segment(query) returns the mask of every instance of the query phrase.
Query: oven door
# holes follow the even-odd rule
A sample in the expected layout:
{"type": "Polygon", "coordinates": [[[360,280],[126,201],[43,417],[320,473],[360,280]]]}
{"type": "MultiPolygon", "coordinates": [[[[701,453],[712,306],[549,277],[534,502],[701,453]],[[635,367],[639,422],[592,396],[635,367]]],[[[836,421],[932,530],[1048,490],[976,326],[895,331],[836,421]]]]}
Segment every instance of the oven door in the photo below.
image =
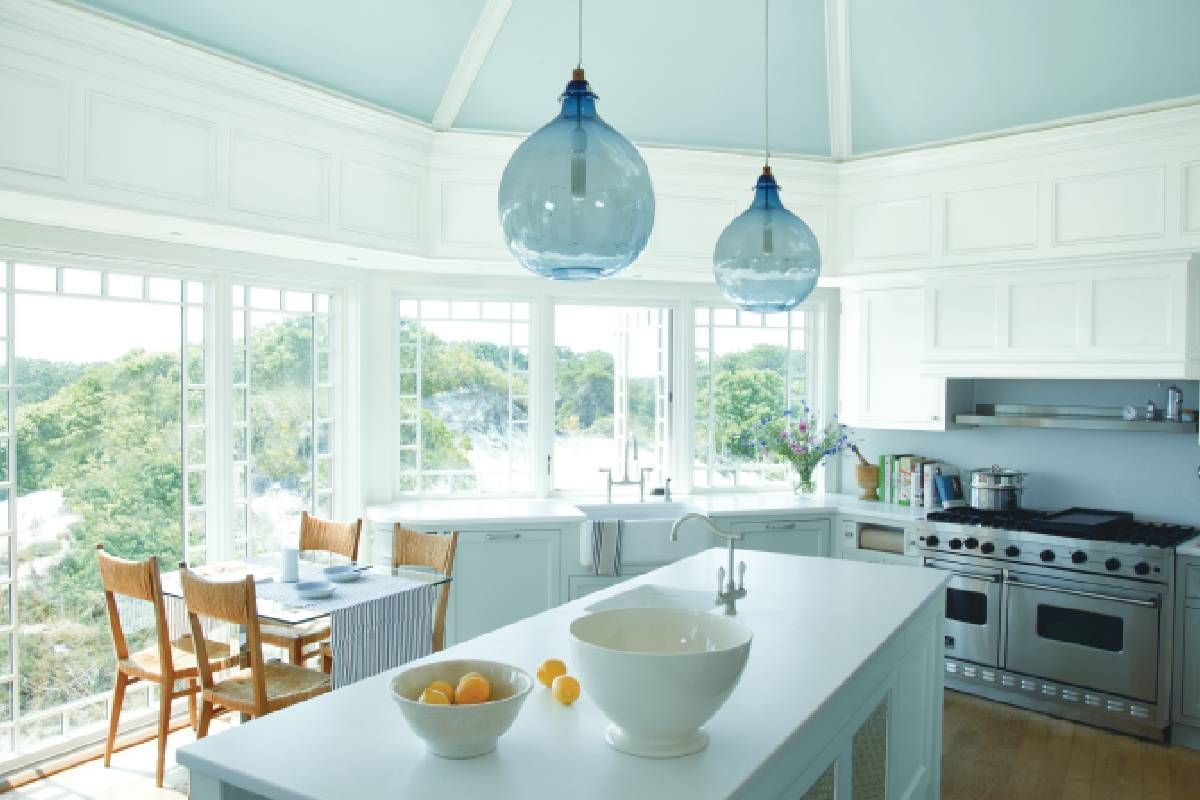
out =
{"type": "Polygon", "coordinates": [[[941,560],[928,559],[925,566],[950,572],[951,576],[946,588],[944,639],[946,656],[994,667],[999,664],[1001,601],[1001,571],[974,567],[941,560]]]}
{"type": "Polygon", "coordinates": [[[1010,573],[1007,582],[1007,620],[1005,669],[1154,703],[1157,696],[1160,598],[1156,594],[1118,589],[1107,586],[1052,580],[1010,573]]]}

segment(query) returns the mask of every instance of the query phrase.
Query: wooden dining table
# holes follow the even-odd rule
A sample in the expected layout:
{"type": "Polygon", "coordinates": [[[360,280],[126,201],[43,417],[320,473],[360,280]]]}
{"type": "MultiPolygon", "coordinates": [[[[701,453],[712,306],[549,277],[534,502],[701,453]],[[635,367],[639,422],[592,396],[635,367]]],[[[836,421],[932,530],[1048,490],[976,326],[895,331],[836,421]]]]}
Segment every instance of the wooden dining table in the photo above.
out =
{"type": "MultiPolygon", "coordinates": [[[[334,652],[334,688],[338,688],[428,654],[431,650],[432,613],[440,587],[452,578],[424,566],[362,567],[358,581],[335,583],[332,595],[322,599],[305,599],[297,592],[297,583],[280,581],[279,557],[261,556],[198,567],[193,571],[209,580],[240,580],[248,574],[255,576],[258,619],[276,625],[300,625],[327,617],[331,618],[331,641],[334,652]]],[[[189,632],[178,570],[162,574],[162,587],[173,637],[189,632]]],[[[324,580],[323,565],[301,560],[299,582],[324,580]]],[[[246,637],[244,627],[239,626],[238,634],[245,657],[246,637]]]]}

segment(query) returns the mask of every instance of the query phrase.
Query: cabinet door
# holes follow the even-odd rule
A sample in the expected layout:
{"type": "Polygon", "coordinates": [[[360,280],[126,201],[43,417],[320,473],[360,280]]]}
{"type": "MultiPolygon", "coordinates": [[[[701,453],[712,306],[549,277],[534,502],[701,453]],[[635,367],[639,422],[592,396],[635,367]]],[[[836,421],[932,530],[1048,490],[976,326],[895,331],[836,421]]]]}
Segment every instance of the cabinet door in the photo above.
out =
{"type": "Polygon", "coordinates": [[[924,326],[924,293],[918,286],[885,289],[867,290],[848,295],[844,303],[839,378],[840,404],[843,422],[860,427],[944,430],[946,426],[946,379],[922,376],[922,341],[924,326]]]}
{"type": "MultiPolygon", "coordinates": [[[[830,524],[828,520],[804,520],[772,519],[741,522],[734,522],[730,527],[731,532],[743,534],[743,539],[736,543],[736,548],[796,555],[817,556],[828,556],[830,552],[830,524]]],[[[714,538],[714,546],[727,546],[726,540],[714,538]]]]}
{"type": "Polygon", "coordinates": [[[1182,635],[1182,673],[1179,677],[1181,684],[1181,712],[1194,724],[1200,722],[1200,607],[1184,607],[1183,612],[1182,635]]]}
{"type": "Polygon", "coordinates": [[[455,561],[453,582],[448,610],[447,630],[449,643],[459,643],[557,606],[559,595],[559,566],[561,535],[558,531],[522,531],[466,532],[460,534],[455,561]]]}

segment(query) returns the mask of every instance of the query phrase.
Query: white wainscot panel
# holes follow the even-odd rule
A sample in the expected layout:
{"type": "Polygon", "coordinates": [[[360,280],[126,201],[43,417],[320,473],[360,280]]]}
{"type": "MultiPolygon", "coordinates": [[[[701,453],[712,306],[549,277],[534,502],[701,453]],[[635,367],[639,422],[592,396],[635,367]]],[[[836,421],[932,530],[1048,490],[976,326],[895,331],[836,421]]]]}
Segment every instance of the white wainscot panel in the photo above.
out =
{"type": "Polygon", "coordinates": [[[932,344],[935,349],[946,350],[997,347],[996,338],[999,288],[994,285],[963,285],[932,288],[932,344]]]}
{"type": "Polygon", "coordinates": [[[340,225],[343,229],[415,243],[419,239],[421,206],[421,187],[418,179],[406,174],[374,166],[348,161],[342,161],[339,194],[340,225]]]}
{"type": "Polygon", "coordinates": [[[1200,161],[1184,165],[1182,180],[1183,194],[1182,227],[1185,233],[1200,233],[1200,161]]]}
{"type": "Polygon", "coordinates": [[[506,249],[497,214],[497,185],[490,183],[448,182],[441,185],[441,243],[448,247],[462,246],[481,248],[506,249]]]}
{"type": "Polygon", "coordinates": [[[230,207],[238,210],[302,222],[328,222],[330,157],[326,153],[310,148],[244,131],[233,131],[230,140],[230,207]]]}
{"type": "Polygon", "coordinates": [[[928,255],[930,251],[931,227],[931,202],[929,197],[861,204],[852,209],[851,225],[852,233],[852,253],[855,258],[868,259],[928,255]]]}
{"type": "Polygon", "coordinates": [[[1172,345],[1173,315],[1173,295],[1177,284],[1165,276],[1096,279],[1092,284],[1093,344],[1102,347],[1126,348],[1133,347],[1168,347],[1172,345]]]}
{"type": "Polygon", "coordinates": [[[1165,226],[1165,171],[1159,167],[1080,176],[1061,179],[1054,183],[1054,236],[1056,244],[1068,244],[1114,240],[1162,237],[1165,226]]]}
{"type": "Polygon", "coordinates": [[[656,198],[654,227],[648,249],[656,255],[711,258],[719,235],[724,229],[742,210],[733,201],[725,199],[660,194],[656,198]]]}
{"type": "Polygon", "coordinates": [[[1070,348],[1078,346],[1079,318],[1079,286],[1075,281],[1048,282],[1018,283],[1009,286],[1009,342],[1012,347],[1040,349],[1053,348],[1070,348]]]}
{"type": "Polygon", "coordinates": [[[120,188],[157,196],[211,204],[215,194],[215,130],[211,123],[161,108],[91,92],[86,97],[85,178],[89,183],[120,188]]]}
{"type": "Polygon", "coordinates": [[[945,196],[945,246],[948,253],[968,253],[992,250],[1036,247],[1038,234],[1038,187],[1035,182],[953,192],[945,196]]]}
{"type": "Polygon", "coordinates": [[[67,148],[69,125],[68,86],[59,80],[7,67],[0,67],[0,166],[29,173],[65,178],[67,174],[67,148]]]}

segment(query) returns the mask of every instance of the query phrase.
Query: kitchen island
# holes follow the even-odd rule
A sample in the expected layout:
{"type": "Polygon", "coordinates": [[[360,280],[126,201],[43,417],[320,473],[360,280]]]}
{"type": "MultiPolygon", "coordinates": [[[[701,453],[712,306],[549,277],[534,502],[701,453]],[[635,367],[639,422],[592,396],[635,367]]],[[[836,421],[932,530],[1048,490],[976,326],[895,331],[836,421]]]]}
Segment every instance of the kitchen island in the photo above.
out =
{"type": "MultiPolygon", "coordinates": [[[[755,636],[746,669],[731,697],[706,726],[711,744],[699,753],[677,759],[651,760],[621,754],[604,743],[605,717],[585,694],[571,707],[562,707],[539,684],[494,753],[464,762],[434,757],[410,730],[389,695],[390,672],[180,748],[177,759],[190,770],[193,800],[380,800],[401,797],[545,797],[832,798],[854,784],[860,797],[931,798],[939,796],[942,711],[942,629],[945,574],[940,571],[745,551],[747,597],[738,603],[738,619],[752,628],[755,636]]],[[[480,658],[507,661],[532,672],[545,657],[571,659],[568,626],[590,606],[643,584],[711,591],[727,552],[715,548],[463,643],[425,659],[480,658]]]]}

